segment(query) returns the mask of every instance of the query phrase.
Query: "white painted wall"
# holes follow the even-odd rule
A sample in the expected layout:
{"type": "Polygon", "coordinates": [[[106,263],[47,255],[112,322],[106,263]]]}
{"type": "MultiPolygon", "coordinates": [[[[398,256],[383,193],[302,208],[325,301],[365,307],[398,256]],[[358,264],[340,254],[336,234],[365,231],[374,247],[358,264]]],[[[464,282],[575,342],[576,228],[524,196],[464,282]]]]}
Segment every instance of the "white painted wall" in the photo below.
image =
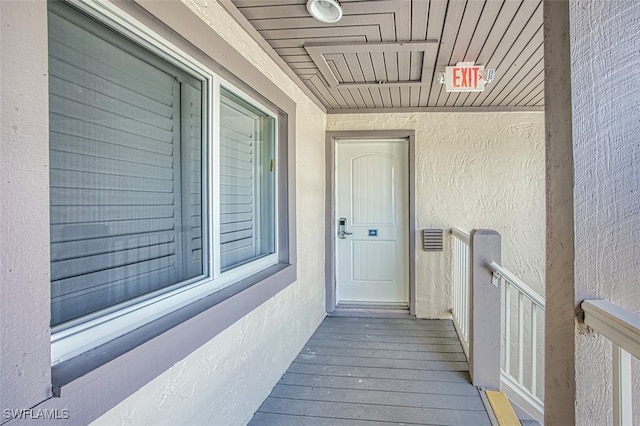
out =
{"type": "MultiPolygon", "coordinates": [[[[399,113],[393,114],[327,115],[327,131],[415,129],[416,133],[416,153],[414,166],[416,171],[416,229],[458,227],[468,231],[474,228],[487,228],[497,230],[502,236],[503,247],[502,256],[503,264],[543,295],[545,213],[544,207],[544,115],[540,113],[399,113]]],[[[445,252],[441,253],[422,252],[420,234],[416,244],[417,282],[416,316],[428,318],[449,317],[451,265],[449,245],[452,238],[446,238],[445,252]]]]}
{"type": "MultiPolygon", "coordinates": [[[[640,40],[637,35],[640,18],[640,3],[635,0],[603,1],[597,2],[581,0],[570,2],[571,40],[574,167],[575,257],[575,299],[577,304],[586,298],[604,298],[640,315],[640,156],[640,40]]],[[[579,327],[575,336],[576,425],[600,425],[612,423],[611,364],[611,347],[608,341],[579,327]]],[[[635,362],[635,395],[640,395],[640,363],[635,362]]],[[[635,396],[634,424],[640,424],[640,398],[635,396]]]]}
{"type": "Polygon", "coordinates": [[[138,425],[173,424],[241,425],[247,423],[324,317],[324,190],[324,141],[325,115],[273,62],[239,26],[218,3],[212,0],[192,0],[184,2],[215,31],[224,38],[297,103],[296,168],[298,281],[255,310],[95,421],[95,425],[134,424],[138,425]]]}

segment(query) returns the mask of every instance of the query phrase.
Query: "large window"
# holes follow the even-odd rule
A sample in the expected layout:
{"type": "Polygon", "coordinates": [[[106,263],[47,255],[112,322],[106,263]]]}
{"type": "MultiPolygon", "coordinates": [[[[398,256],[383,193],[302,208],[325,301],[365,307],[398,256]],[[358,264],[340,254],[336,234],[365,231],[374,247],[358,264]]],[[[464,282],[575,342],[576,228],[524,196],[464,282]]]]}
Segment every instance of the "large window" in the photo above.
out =
{"type": "Polygon", "coordinates": [[[215,75],[196,70],[165,52],[158,52],[138,40],[101,23],[60,2],[49,3],[51,287],[52,325],[60,330],[120,312],[162,295],[164,304],[168,295],[208,283],[211,292],[277,263],[277,180],[276,175],[277,115],[215,75]]]}
{"type": "Polygon", "coordinates": [[[205,275],[207,265],[203,261],[203,137],[203,82],[67,8],[53,7],[49,18],[50,92],[50,163],[52,325],[56,325],[192,278],[205,275]]]}

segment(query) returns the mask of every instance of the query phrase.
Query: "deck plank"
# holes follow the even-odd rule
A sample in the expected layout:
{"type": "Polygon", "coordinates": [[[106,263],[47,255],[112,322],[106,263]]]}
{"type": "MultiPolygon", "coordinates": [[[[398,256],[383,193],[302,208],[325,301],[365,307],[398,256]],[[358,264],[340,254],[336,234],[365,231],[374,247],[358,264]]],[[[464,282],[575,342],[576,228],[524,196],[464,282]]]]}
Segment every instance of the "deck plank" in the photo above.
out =
{"type": "Polygon", "coordinates": [[[307,415],[318,417],[389,422],[398,422],[414,424],[431,424],[456,426],[460,425],[489,426],[490,422],[486,412],[439,409],[400,407],[384,405],[358,404],[330,402],[285,399],[268,397],[261,408],[261,412],[296,415],[307,415]]]}
{"type": "Polygon", "coordinates": [[[404,380],[390,379],[364,378],[339,377],[331,376],[312,376],[286,373],[279,383],[300,386],[342,389],[363,390],[369,389],[392,392],[416,393],[442,395],[478,396],[477,389],[467,383],[404,380]]]}
{"type": "Polygon", "coordinates": [[[385,336],[414,337],[441,337],[457,338],[457,334],[453,328],[415,329],[402,329],[380,328],[358,328],[335,326],[337,327],[323,327],[319,329],[319,332],[336,335],[351,335],[372,336],[370,335],[385,336]]]}
{"type": "Polygon", "coordinates": [[[430,394],[426,398],[424,393],[383,390],[334,388],[301,386],[297,385],[278,384],[272,391],[271,396],[277,398],[294,399],[331,402],[341,402],[357,404],[390,405],[400,407],[431,408],[478,411],[484,411],[484,406],[481,400],[476,395],[454,395],[430,394]]]}
{"type": "Polygon", "coordinates": [[[348,324],[351,326],[357,326],[382,327],[393,328],[393,329],[406,327],[411,328],[435,328],[439,327],[444,328],[452,328],[453,326],[450,320],[424,320],[408,318],[407,319],[391,318],[382,318],[344,317],[327,317],[321,326],[336,324],[348,324]]]}
{"type": "MultiPolygon", "coordinates": [[[[390,346],[388,343],[367,341],[363,342],[348,340],[340,340],[316,338],[312,338],[308,341],[307,346],[320,346],[336,348],[349,348],[358,349],[381,350],[387,350],[390,346]]],[[[462,352],[462,346],[458,343],[434,343],[430,344],[420,343],[397,343],[392,346],[394,351],[419,352],[462,352]]]]}
{"type": "Polygon", "coordinates": [[[286,425],[335,426],[347,425],[362,426],[395,424],[418,425],[489,425],[490,421],[477,389],[470,384],[468,365],[451,321],[441,320],[390,319],[347,317],[327,317],[310,339],[250,422],[252,426],[286,425]]]}
{"type": "Polygon", "coordinates": [[[368,358],[373,358],[377,359],[382,358],[404,360],[429,361],[455,361],[466,362],[466,357],[462,351],[456,352],[442,352],[436,350],[417,352],[377,349],[379,350],[367,349],[330,347],[315,345],[307,345],[301,354],[308,355],[321,355],[347,357],[368,358]]]}
{"type": "Polygon", "coordinates": [[[462,382],[466,384],[470,383],[470,377],[468,371],[427,371],[429,370],[418,371],[406,369],[397,369],[375,368],[355,366],[343,366],[321,365],[297,363],[293,362],[289,368],[288,373],[293,373],[322,376],[334,376],[405,380],[437,381],[452,382],[462,382]]]}
{"type": "Polygon", "coordinates": [[[373,358],[360,358],[337,356],[307,354],[301,353],[294,361],[304,363],[333,365],[350,366],[377,367],[380,368],[393,368],[419,370],[439,370],[462,371],[468,371],[468,366],[466,361],[422,361],[395,359],[373,358]]]}
{"type": "Polygon", "coordinates": [[[257,412],[249,424],[251,426],[377,426],[399,424],[394,422],[389,423],[385,423],[374,421],[365,421],[361,420],[328,418],[282,414],[257,412]]]}
{"type": "Polygon", "coordinates": [[[421,336],[413,337],[409,336],[387,335],[357,335],[351,334],[337,335],[334,333],[327,333],[318,329],[311,338],[319,338],[331,340],[340,340],[349,341],[368,342],[393,343],[436,344],[452,344],[459,343],[458,337],[454,335],[442,337],[433,337],[421,336]]]}

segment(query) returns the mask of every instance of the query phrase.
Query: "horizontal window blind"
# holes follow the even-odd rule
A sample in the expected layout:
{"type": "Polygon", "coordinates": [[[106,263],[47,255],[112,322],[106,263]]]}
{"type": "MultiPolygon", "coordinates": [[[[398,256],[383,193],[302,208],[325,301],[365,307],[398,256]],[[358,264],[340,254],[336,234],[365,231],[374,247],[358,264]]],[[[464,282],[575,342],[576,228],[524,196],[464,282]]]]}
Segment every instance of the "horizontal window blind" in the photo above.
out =
{"type": "Polygon", "coordinates": [[[275,120],[226,90],[222,90],[220,113],[220,238],[221,242],[220,255],[222,270],[226,270],[251,260],[275,252],[275,213],[275,181],[272,163],[275,146],[275,138],[272,129],[275,120]]]}
{"type": "Polygon", "coordinates": [[[204,242],[204,232],[203,211],[207,207],[203,195],[203,181],[206,176],[203,160],[204,154],[202,147],[203,132],[202,119],[202,90],[184,83],[181,85],[182,91],[182,131],[183,139],[181,156],[183,160],[182,178],[184,193],[187,194],[183,203],[184,215],[183,221],[185,245],[184,268],[186,277],[192,277],[203,273],[204,260],[208,251],[204,242]]]}
{"type": "Polygon", "coordinates": [[[220,150],[220,178],[221,208],[220,212],[221,268],[226,269],[256,256],[254,192],[255,186],[255,167],[254,163],[255,149],[254,136],[257,117],[227,96],[223,96],[220,111],[221,116],[220,125],[221,129],[220,150]]]}
{"type": "Polygon", "coordinates": [[[49,22],[50,88],[50,158],[52,326],[150,293],[204,273],[203,259],[202,180],[202,83],[187,75],[121,36],[102,27],[97,31],[89,31],[92,21],[67,7],[50,5],[49,22]]]}

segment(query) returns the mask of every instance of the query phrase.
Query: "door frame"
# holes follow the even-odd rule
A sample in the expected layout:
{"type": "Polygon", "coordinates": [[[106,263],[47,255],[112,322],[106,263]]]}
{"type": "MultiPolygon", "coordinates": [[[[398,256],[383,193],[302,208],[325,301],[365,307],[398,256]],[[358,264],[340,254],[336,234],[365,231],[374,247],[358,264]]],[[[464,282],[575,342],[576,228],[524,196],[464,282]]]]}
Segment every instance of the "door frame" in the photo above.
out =
{"type": "Polygon", "coordinates": [[[409,168],[408,172],[409,212],[409,233],[408,237],[409,251],[409,314],[415,317],[416,275],[416,231],[415,196],[416,181],[414,172],[415,162],[415,130],[389,130],[387,131],[327,131],[325,142],[326,172],[325,217],[325,275],[326,313],[333,313],[337,303],[336,251],[335,236],[337,232],[335,192],[335,173],[336,161],[335,157],[337,141],[345,139],[377,140],[384,139],[408,139],[408,150],[409,168]]]}

